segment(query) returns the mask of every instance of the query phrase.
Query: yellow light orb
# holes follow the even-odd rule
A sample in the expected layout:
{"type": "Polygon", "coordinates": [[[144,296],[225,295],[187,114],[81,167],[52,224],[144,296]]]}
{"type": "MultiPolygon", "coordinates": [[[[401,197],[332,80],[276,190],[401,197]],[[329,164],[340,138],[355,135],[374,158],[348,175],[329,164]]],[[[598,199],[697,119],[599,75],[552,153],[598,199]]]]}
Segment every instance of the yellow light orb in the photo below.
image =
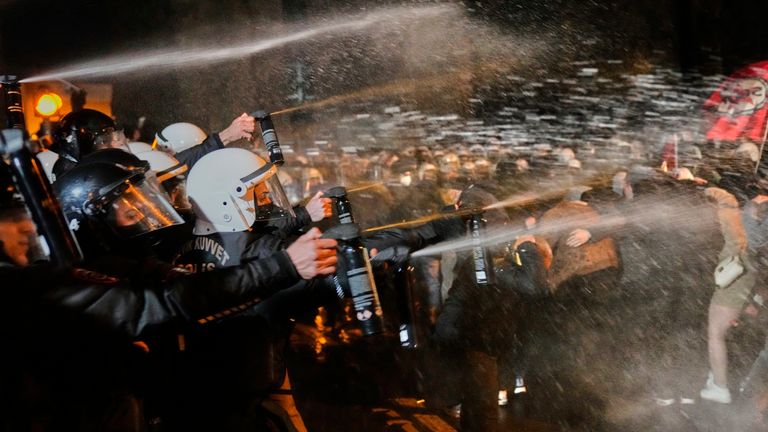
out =
{"type": "Polygon", "coordinates": [[[61,97],[54,93],[45,93],[39,98],[35,108],[38,113],[42,116],[47,117],[54,115],[62,106],[62,102],[61,97]]]}

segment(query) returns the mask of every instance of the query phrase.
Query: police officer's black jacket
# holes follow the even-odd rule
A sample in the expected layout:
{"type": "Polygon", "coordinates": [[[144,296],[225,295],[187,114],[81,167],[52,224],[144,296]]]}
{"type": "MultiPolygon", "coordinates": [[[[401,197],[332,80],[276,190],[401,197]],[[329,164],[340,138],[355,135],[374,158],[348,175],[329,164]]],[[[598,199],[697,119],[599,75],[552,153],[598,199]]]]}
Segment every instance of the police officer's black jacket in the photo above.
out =
{"type": "Polygon", "coordinates": [[[494,268],[494,282],[487,285],[479,285],[475,283],[475,272],[473,258],[470,253],[462,254],[457,265],[457,274],[437,321],[434,337],[437,342],[444,345],[475,349],[493,354],[499,352],[512,337],[515,330],[514,322],[523,315],[522,311],[528,301],[547,294],[546,271],[541,254],[535,244],[524,241],[515,252],[519,261],[512,256],[505,256],[496,258],[494,268]]]}
{"type": "MultiPolygon", "coordinates": [[[[227,233],[216,233],[203,236],[196,236],[184,245],[173,260],[174,264],[193,272],[206,272],[238,265],[244,261],[260,260],[267,259],[276,252],[285,250],[288,244],[287,234],[303,226],[303,221],[310,219],[305,209],[301,208],[296,218],[276,225],[272,220],[269,224],[257,223],[251,231],[227,233]]],[[[310,281],[301,280],[271,298],[264,304],[247,311],[247,315],[260,316],[266,320],[265,324],[272,326],[300,311],[308,309],[327,299],[327,294],[333,291],[328,281],[324,279],[314,279],[310,281]]]]}
{"type": "Polygon", "coordinates": [[[4,373],[0,374],[0,422],[6,430],[81,431],[142,431],[142,415],[135,395],[141,392],[140,384],[147,358],[129,342],[167,323],[208,323],[257,298],[266,297],[299,281],[300,277],[284,251],[256,261],[245,261],[238,267],[192,275],[170,272],[166,278],[139,277],[120,279],[82,269],[59,268],[49,265],[37,265],[24,268],[0,265],[0,278],[3,282],[4,295],[3,312],[0,316],[0,334],[8,349],[3,357],[4,373]]]}
{"type": "Polygon", "coordinates": [[[309,226],[312,222],[311,217],[305,207],[301,206],[295,206],[293,208],[296,218],[284,217],[275,219],[268,222],[269,227],[277,228],[277,231],[270,231],[272,234],[281,236],[284,239],[300,234],[303,229],[309,226]]]}
{"type": "MultiPolygon", "coordinates": [[[[319,279],[303,280],[246,309],[239,310],[228,320],[187,333],[187,351],[182,359],[173,362],[170,373],[177,377],[170,386],[176,392],[161,398],[166,413],[165,418],[179,430],[188,430],[190,425],[196,427],[213,419],[221,420],[238,414],[240,407],[250,406],[250,402],[265,397],[268,392],[282,384],[286,369],[284,354],[293,325],[289,319],[301,311],[316,308],[323,293],[333,294],[333,288],[320,289],[319,279]]],[[[259,262],[286,248],[287,241],[278,227],[258,222],[251,231],[215,233],[203,236],[196,236],[182,247],[174,260],[174,264],[195,272],[209,273],[247,261],[259,262]]],[[[213,422],[212,428],[221,428],[213,422]]]]}
{"type": "Polygon", "coordinates": [[[82,269],[59,269],[45,265],[22,268],[6,267],[0,269],[0,279],[8,290],[16,295],[92,317],[107,326],[131,337],[140,337],[149,327],[173,321],[200,322],[214,320],[227,311],[260,298],[266,298],[281,290],[296,284],[301,279],[286,252],[280,251],[262,259],[244,261],[236,267],[192,275],[188,275],[169,269],[168,277],[163,279],[135,278],[142,281],[141,286],[126,279],[120,279],[82,269]]]}

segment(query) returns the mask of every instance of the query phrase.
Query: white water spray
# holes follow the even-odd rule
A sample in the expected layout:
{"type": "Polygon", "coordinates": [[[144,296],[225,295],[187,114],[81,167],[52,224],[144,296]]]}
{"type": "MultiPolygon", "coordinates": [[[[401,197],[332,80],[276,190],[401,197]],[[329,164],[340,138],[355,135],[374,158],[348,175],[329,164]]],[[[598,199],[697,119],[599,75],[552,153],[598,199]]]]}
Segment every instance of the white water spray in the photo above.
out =
{"type": "MultiPolygon", "coordinates": [[[[664,198],[660,197],[650,205],[646,202],[622,214],[603,215],[598,223],[592,225],[586,228],[617,232],[629,226],[640,227],[647,229],[658,229],[667,226],[704,224],[699,216],[704,212],[713,210],[711,205],[688,207],[681,205],[676,197],[664,198]]],[[[414,257],[439,255],[446,252],[461,252],[470,250],[478,245],[485,246],[491,246],[513,241],[523,235],[536,235],[543,236],[558,231],[570,231],[579,228],[585,228],[583,219],[579,217],[573,218],[562,218],[531,230],[502,227],[488,228],[483,236],[478,239],[464,238],[442,242],[414,252],[411,256],[414,257]]]]}
{"type": "Polygon", "coordinates": [[[245,57],[288,44],[325,35],[354,32],[376,25],[385,25],[412,20],[420,20],[434,18],[450,13],[456,13],[457,7],[446,5],[437,6],[405,7],[375,11],[353,21],[348,18],[335,20],[329,24],[283,36],[259,41],[238,44],[224,48],[186,49],[172,49],[113,56],[101,59],[68,66],[61,69],[21,80],[21,83],[78,78],[87,78],[116,75],[139,71],[143,72],[170,69],[182,66],[202,66],[245,57]]]}

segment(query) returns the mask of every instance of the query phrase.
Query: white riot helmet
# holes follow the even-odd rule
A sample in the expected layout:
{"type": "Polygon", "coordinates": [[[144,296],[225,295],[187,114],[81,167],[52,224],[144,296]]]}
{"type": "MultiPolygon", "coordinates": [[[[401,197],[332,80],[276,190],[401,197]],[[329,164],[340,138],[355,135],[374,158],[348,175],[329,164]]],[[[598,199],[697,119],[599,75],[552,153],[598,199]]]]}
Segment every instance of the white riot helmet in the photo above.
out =
{"type": "Polygon", "coordinates": [[[41,163],[46,176],[52,185],[56,180],[56,176],[53,172],[53,167],[59,157],[57,153],[49,150],[46,150],[36,154],[37,158],[41,163]]]}
{"type": "Polygon", "coordinates": [[[152,147],[166,152],[171,154],[175,154],[182,151],[202,143],[207,137],[206,133],[200,128],[194,124],[183,122],[170,124],[160,132],[156,134],[155,142],[153,143],[152,147]]]}
{"type": "Polygon", "coordinates": [[[140,159],[148,162],[151,170],[155,172],[157,179],[160,184],[174,177],[185,174],[188,170],[188,166],[180,162],[174,157],[162,152],[149,151],[136,154],[136,156],[140,159]]]}
{"type": "Polygon", "coordinates": [[[187,192],[194,211],[197,217],[193,233],[197,235],[204,235],[216,232],[239,232],[248,230],[257,221],[264,221],[288,216],[295,217],[293,211],[277,176],[277,167],[247,150],[238,148],[225,148],[209,153],[198,161],[189,173],[187,181],[187,192]]]}
{"type": "Polygon", "coordinates": [[[136,141],[138,142],[130,142],[127,144],[129,149],[131,153],[137,154],[145,152],[148,152],[153,150],[152,146],[146,143],[136,141]]]}

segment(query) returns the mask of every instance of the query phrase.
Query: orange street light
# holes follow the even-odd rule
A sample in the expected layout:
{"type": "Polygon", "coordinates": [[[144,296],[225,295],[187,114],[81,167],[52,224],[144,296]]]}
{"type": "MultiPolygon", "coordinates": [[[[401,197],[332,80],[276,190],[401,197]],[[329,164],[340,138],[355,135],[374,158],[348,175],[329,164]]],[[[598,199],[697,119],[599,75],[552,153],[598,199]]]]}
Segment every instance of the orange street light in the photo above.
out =
{"type": "Polygon", "coordinates": [[[44,117],[49,117],[55,114],[62,106],[62,100],[60,96],[55,93],[50,92],[46,92],[39,97],[36,104],[35,109],[38,114],[44,117]]]}

